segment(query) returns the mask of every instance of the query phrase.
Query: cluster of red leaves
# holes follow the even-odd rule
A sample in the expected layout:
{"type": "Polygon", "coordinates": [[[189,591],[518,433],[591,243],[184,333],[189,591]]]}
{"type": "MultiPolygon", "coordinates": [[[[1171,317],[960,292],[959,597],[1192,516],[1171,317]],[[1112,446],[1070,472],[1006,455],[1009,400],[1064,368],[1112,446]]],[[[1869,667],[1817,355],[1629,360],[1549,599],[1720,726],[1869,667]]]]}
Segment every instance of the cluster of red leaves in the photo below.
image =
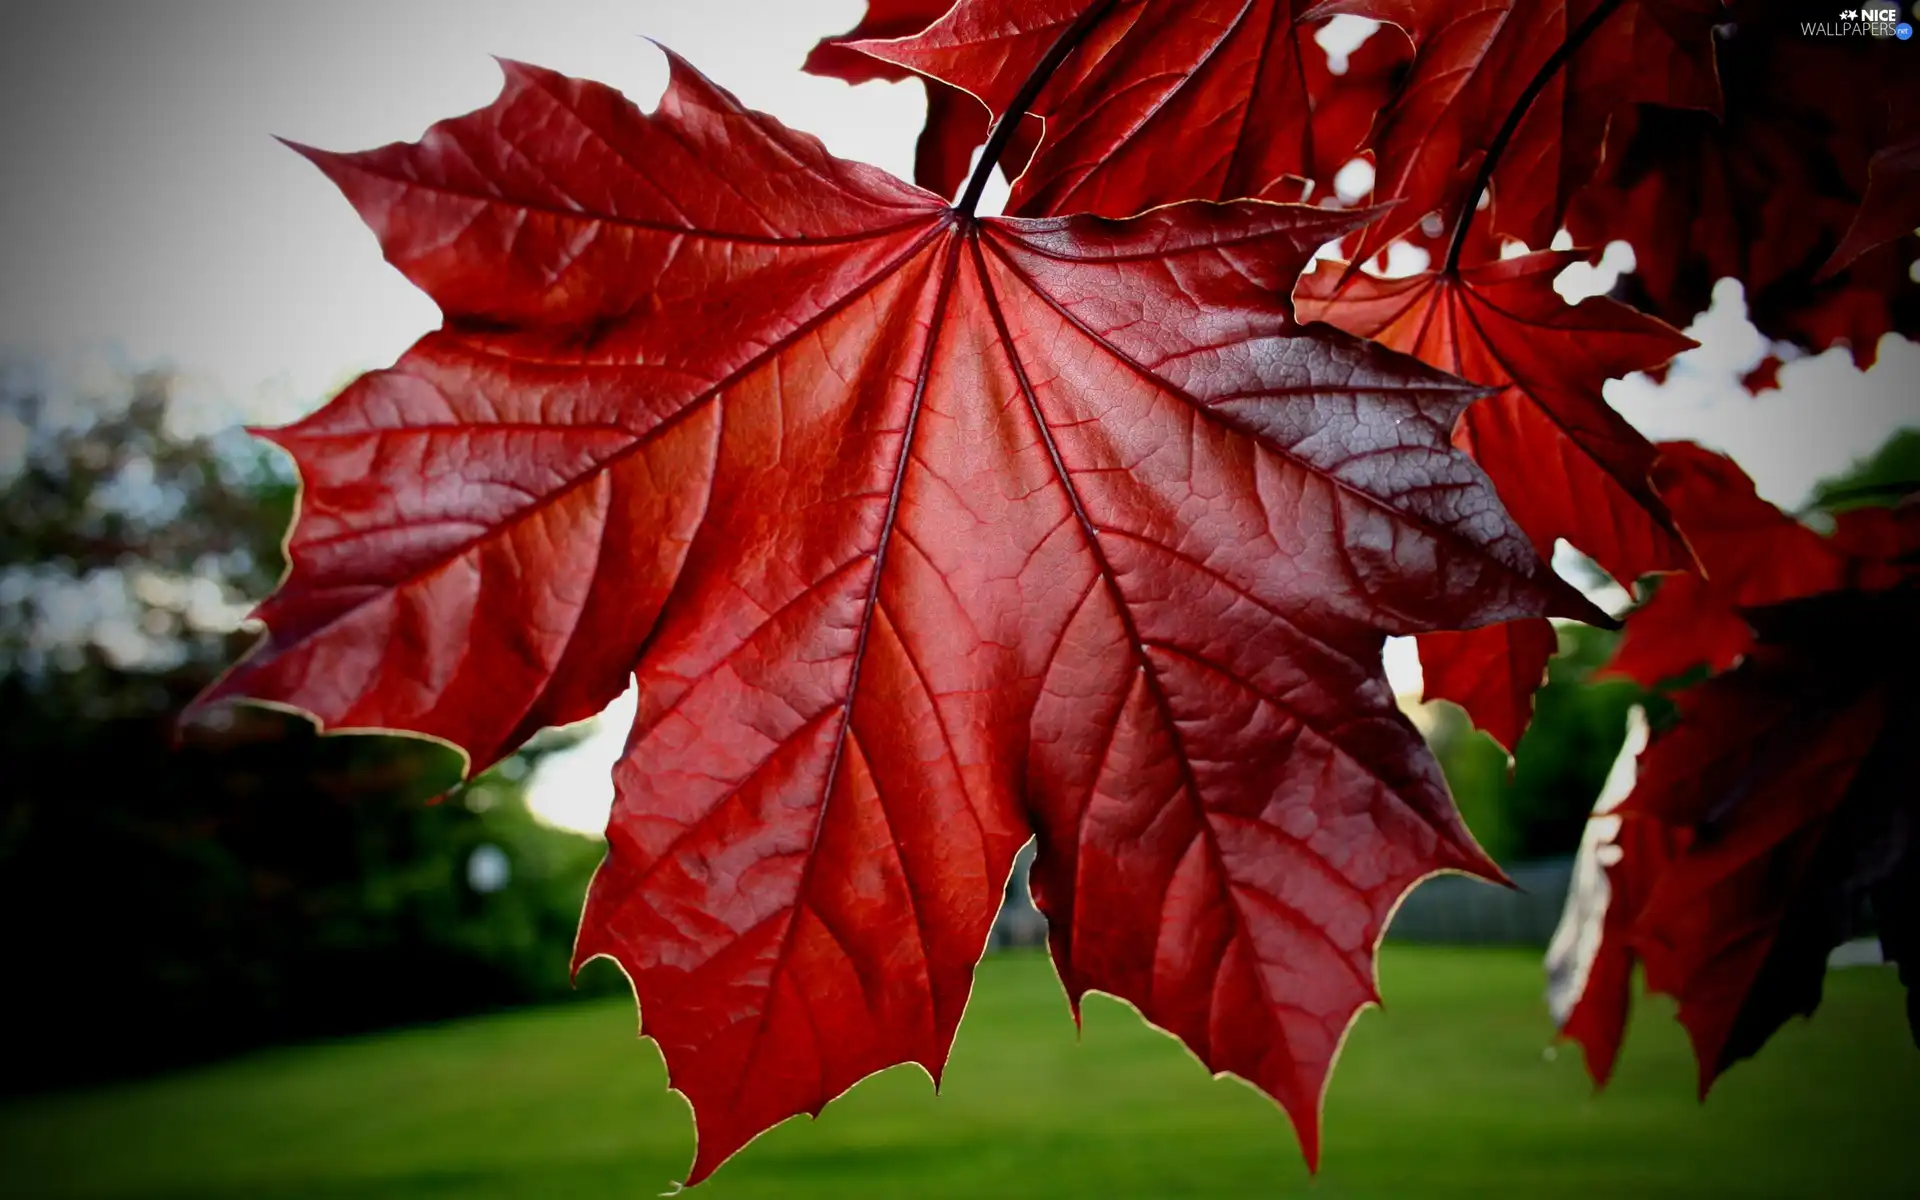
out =
{"type": "MultiPolygon", "coordinates": [[[[1655,449],[1607,405],[1601,391],[1606,380],[1665,362],[1694,343],[1658,321],[1601,296],[1569,307],[1552,285],[1573,254],[1544,251],[1449,272],[1428,272],[1389,281],[1326,263],[1303,281],[1296,298],[1302,317],[1323,319],[1500,392],[1472,406],[1454,431],[1454,441],[1488,472],[1509,511],[1544,558],[1563,537],[1620,580],[1688,568],[1692,559],[1648,477],[1655,449]]],[[[1428,634],[1418,641],[1428,697],[1460,703],[1481,727],[1508,748],[1516,746],[1557,640],[1546,620],[1535,620],[1468,631],[1428,634]]]]}
{"type": "Polygon", "coordinates": [[[1881,335],[1920,325],[1920,285],[1910,271],[1920,249],[1914,169],[1920,158],[1920,76],[1897,40],[1798,37],[1805,7],[1768,0],[1735,0],[1716,57],[1725,95],[1725,119],[1701,113],[1631,110],[1609,130],[1605,169],[1568,209],[1567,226],[1581,244],[1629,241],[1639,264],[1627,298],[1643,310],[1678,324],[1706,308],[1716,280],[1733,277],[1743,284],[1750,319],[1767,338],[1816,352],[1846,344],[1860,368],[1873,364],[1881,335]]]}
{"type": "Polygon", "coordinates": [[[1674,996],[1696,1051],[1702,1095],[1727,1066],[1754,1053],[1789,1016],[1813,1012],[1831,949],[1855,933],[1868,900],[1884,947],[1911,989],[1920,959],[1920,792],[1912,784],[1920,761],[1920,705],[1910,684],[1920,660],[1909,632],[1920,615],[1920,505],[1841,512],[1827,538],[1765,503],[1733,462],[1687,443],[1664,445],[1654,480],[1692,540],[1706,575],[1671,576],[1632,617],[1610,671],[1650,686],[1707,672],[1709,677],[1675,693],[1679,719],[1641,754],[1636,787],[1619,807],[1607,875],[1610,895],[1584,987],[1561,1028],[1584,1047],[1595,1080],[1608,1079],[1624,1032],[1633,963],[1643,963],[1649,988],[1674,996]]]}
{"type": "MultiPolygon", "coordinates": [[[[1321,1096],[1346,1028],[1375,994],[1374,947],[1398,898],[1439,869],[1499,877],[1461,824],[1436,765],[1383,678],[1383,638],[1418,634],[1430,685],[1512,746],[1553,645],[1548,616],[1604,619],[1542,561],[1563,537],[1622,580],[1680,570],[1658,595],[1731,586],[1650,472],[1657,452],[1603,402],[1606,379],[1658,366],[1691,343],[1659,320],[1604,298],[1568,306],[1551,285],[1572,255],[1548,250],[1502,259],[1503,238],[1541,247],[1560,226],[1640,243],[1690,168],[1642,143],[1693,108],[1730,165],[1770,118],[1716,113],[1735,38],[1715,40],[1719,0],[969,0],[876,0],[859,30],[821,44],[808,67],[851,80],[925,77],[929,109],[913,186],[832,156],[673,59],[671,85],[651,115],[604,87],[513,64],[499,99],[412,142],[351,155],[304,150],[354,202],[391,261],[442,308],[444,327],[301,423],[267,434],[299,464],[304,498],[262,644],[207,695],[296,705],[329,727],[401,729],[450,741],[483,769],[545,726],[590,716],[633,680],[641,697],[576,955],[618,960],[700,1128],[694,1182],[763,1130],[901,1061],[940,1074],[1016,849],[1037,840],[1033,886],[1071,1002],[1094,988],[1126,998],[1214,1069],[1243,1075],[1285,1106],[1315,1161],[1321,1096]],[[1357,264],[1400,236],[1430,244],[1441,266],[1404,280],[1309,262],[1344,238],[1357,264]],[[1335,13],[1388,21],[1336,70],[1314,38],[1335,13]],[[1014,178],[1008,218],[977,218],[975,154],[1014,178]],[[1356,156],[1375,162],[1374,208],[1319,200],[1356,156]]],[[[1690,238],[1672,252],[1792,297],[1809,346],[1905,319],[1874,256],[1898,254],[1910,152],[1859,103],[1829,149],[1860,166],[1818,185],[1857,193],[1813,238],[1839,311],[1822,309],[1737,225],[1738,255],[1690,238]]],[[[1674,321],[1695,295],[1649,270],[1642,282],[1674,321]]],[[[1759,654],[1727,631],[1715,655],[1759,654]]]]}

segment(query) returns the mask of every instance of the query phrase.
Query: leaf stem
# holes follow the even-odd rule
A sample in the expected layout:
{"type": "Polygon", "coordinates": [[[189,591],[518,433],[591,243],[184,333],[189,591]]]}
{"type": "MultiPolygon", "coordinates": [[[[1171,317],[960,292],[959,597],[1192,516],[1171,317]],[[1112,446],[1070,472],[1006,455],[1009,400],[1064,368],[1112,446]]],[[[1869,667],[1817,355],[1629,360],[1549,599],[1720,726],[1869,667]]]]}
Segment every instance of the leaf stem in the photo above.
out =
{"type": "Polygon", "coordinates": [[[1079,44],[1094,25],[1113,8],[1117,0],[1102,0],[1087,7],[1062,33],[1038,64],[992,127],[964,192],[954,209],[964,219],[971,219],[981,197],[987,180],[1030,106],[1065,59],[1079,44]]]}
{"type": "Polygon", "coordinates": [[[1595,9],[1569,33],[1565,41],[1545,62],[1518,98],[1488,147],[1455,226],[1442,273],[1449,276],[1456,273],[1468,233],[1481,197],[1489,185],[1497,165],[1534,101],[1577,51],[1610,15],[1624,5],[1622,0],[1602,0],[1595,9]]]}

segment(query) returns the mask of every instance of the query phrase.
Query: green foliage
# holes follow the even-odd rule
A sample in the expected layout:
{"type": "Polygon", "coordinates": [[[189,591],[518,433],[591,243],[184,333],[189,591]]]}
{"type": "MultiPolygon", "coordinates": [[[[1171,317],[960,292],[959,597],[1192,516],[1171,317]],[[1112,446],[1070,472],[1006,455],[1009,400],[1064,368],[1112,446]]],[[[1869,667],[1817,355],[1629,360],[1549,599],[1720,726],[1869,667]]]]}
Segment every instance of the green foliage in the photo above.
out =
{"type": "Polygon", "coordinates": [[[1855,462],[1850,469],[1816,483],[1809,507],[1830,512],[1891,503],[1920,489],[1920,429],[1903,429],[1895,433],[1873,453],[1855,462]]]}

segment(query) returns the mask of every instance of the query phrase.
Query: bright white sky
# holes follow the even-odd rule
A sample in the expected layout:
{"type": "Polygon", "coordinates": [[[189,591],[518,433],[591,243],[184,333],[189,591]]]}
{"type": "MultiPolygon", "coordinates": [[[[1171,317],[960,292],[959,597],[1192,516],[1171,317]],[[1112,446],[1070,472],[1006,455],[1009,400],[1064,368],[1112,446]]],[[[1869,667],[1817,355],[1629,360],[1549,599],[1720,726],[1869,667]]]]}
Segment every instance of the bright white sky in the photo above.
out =
{"type": "MultiPolygon", "coordinates": [[[[360,371],[388,364],[438,320],[435,308],[380,259],[376,243],[330,184],[273,136],[346,150],[417,137],[431,121],[485,105],[499,89],[497,54],[608,82],[650,107],[665,82],[664,64],[645,36],[671,46],[746,101],[822,138],[833,152],[906,173],[924,107],[919,86],[872,83],[856,88],[802,74],[798,66],[815,39],[854,25],[864,0],[342,0],[333,4],[276,0],[9,0],[0,15],[0,350],[48,355],[80,372],[97,363],[174,364],[191,382],[186,417],[204,429],[297,417],[360,371]]],[[[1682,359],[1662,388],[1641,379],[1611,384],[1609,398],[1652,438],[1689,437],[1735,454],[1773,501],[1797,505],[1815,480],[1845,467],[1901,425],[1920,424],[1920,348],[1896,338],[1882,343],[1880,366],[1863,377],[1839,350],[1785,367],[1780,391],[1752,399],[1736,382],[1765,352],[1732,287],[1692,332],[1707,345],[1682,359]]],[[[611,794],[607,771],[622,742],[631,704],[580,748],[549,761],[534,782],[535,808],[555,823],[598,832],[611,794]]],[[[1417,666],[1402,647],[1388,657],[1397,686],[1418,691],[1417,666]]]]}

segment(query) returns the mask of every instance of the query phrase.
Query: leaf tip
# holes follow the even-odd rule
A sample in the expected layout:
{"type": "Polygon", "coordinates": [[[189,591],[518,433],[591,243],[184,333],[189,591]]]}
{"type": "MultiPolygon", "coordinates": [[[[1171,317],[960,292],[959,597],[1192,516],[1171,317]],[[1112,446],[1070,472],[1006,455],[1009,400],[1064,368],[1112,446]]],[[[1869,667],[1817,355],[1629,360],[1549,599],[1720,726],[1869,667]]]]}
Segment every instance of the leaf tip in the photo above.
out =
{"type": "Polygon", "coordinates": [[[1604,630],[1617,631],[1623,628],[1622,621],[1603,610],[1576,587],[1548,569],[1552,579],[1550,605],[1544,615],[1576,621],[1604,630]]]}
{"type": "Polygon", "coordinates": [[[1575,1041],[1581,1048],[1584,1065],[1592,1085],[1592,1094],[1597,1097],[1605,1091],[1610,1081],[1616,1061],[1616,1055],[1603,1045],[1591,1043],[1586,1039],[1563,1032],[1557,1036],[1560,1041],[1575,1041]]]}
{"type": "Polygon", "coordinates": [[[283,448],[293,426],[289,425],[272,426],[248,424],[241,428],[249,436],[283,448]]]}
{"type": "Polygon", "coordinates": [[[669,73],[669,92],[685,86],[688,82],[708,83],[706,76],[686,58],[665,44],[651,37],[643,38],[665,57],[669,73]]]}
{"type": "Polygon", "coordinates": [[[882,48],[894,45],[907,39],[890,39],[862,38],[835,42],[836,46],[861,54],[892,66],[903,67],[908,65],[881,52],[882,48]]]}
{"type": "Polygon", "coordinates": [[[279,135],[272,135],[275,141],[306,159],[331,176],[333,166],[345,157],[337,152],[326,150],[279,135]]]}
{"type": "Polygon", "coordinates": [[[1499,886],[1518,894],[1525,894],[1525,890],[1490,857],[1484,851],[1480,851],[1476,862],[1470,872],[1473,876],[1493,885],[1499,886]]]}
{"type": "MultiPolygon", "coordinates": [[[[1310,1118],[1296,1122],[1296,1130],[1305,1166],[1310,1176],[1317,1176],[1321,1162],[1322,1151],[1321,1124],[1320,1113],[1316,1110],[1310,1118]]],[[[1321,1101],[1324,1103],[1324,1088],[1321,1101]]]]}
{"type": "Polygon", "coordinates": [[[938,1098],[942,1093],[944,1069],[945,1065],[944,1061],[929,1062],[923,1058],[911,1060],[927,1073],[932,1084],[934,1095],[938,1098]]]}
{"type": "Polygon", "coordinates": [[[1699,1067],[1697,1085],[1697,1103],[1704,1106],[1718,1075],[1704,1060],[1699,1067]]]}

